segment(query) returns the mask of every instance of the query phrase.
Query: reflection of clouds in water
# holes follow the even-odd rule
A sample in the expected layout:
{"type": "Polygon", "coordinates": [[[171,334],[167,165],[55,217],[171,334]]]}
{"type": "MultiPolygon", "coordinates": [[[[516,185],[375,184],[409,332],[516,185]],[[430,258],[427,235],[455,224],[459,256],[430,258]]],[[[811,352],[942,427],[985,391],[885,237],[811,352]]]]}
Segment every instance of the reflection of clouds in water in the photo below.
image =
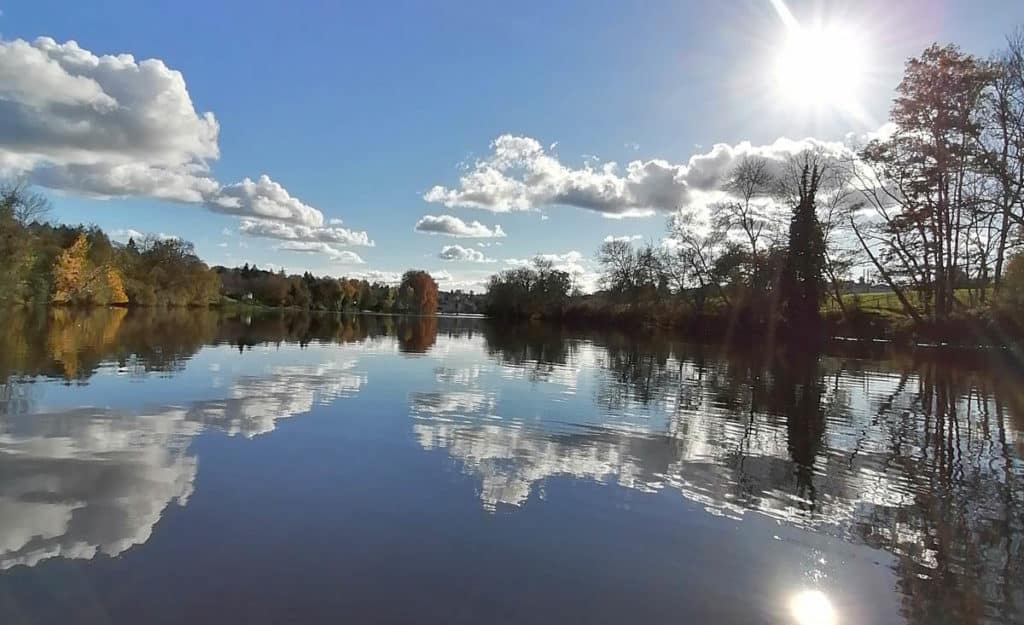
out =
{"type": "Polygon", "coordinates": [[[553,475],[568,475],[604,483],[616,475],[617,482],[628,487],[647,490],[658,487],[638,472],[640,467],[628,456],[629,450],[611,441],[595,441],[588,444],[567,444],[555,438],[547,437],[516,424],[501,424],[485,425],[466,423],[433,421],[422,412],[413,428],[424,449],[443,449],[463,463],[465,469],[481,479],[480,498],[485,509],[494,510],[498,504],[521,505],[528,499],[533,484],[553,475]]]}
{"type": "MultiPolygon", "coordinates": [[[[723,371],[697,370],[693,363],[668,359],[657,373],[665,383],[639,391],[626,387],[622,373],[607,370],[606,388],[597,388],[597,406],[582,398],[571,416],[562,416],[564,408],[548,407],[551,412],[528,421],[509,419],[495,395],[469,389],[410,394],[414,431],[423,449],[442,449],[459,461],[466,473],[480,479],[480,504],[492,512],[498,505],[523,506],[534,488],[553,476],[565,476],[644,491],[671,489],[715,514],[736,518],[753,510],[789,524],[845,537],[858,537],[917,563],[920,576],[937,565],[919,499],[930,496],[929,467],[893,462],[894,439],[902,446],[900,458],[927,457],[929,415],[921,410],[920,379],[872,373],[832,371],[825,379],[810,414],[781,415],[772,401],[792,395],[791,390],[760,389],[756,393],[772,395],[767,406],[752,407],[753,390],[730,386],[723,371]],[[605,397],[613,397],[615,415],[603,415],[588,424],[582,415],[601,407],[605,397]],[[722,405],[722,396],[747,398],[738,405],[722,405]]],[[[992,445],[994,433],[963,417],[959,443],[985,477],[980,483],[1000,484],[1000,450],[992,445]]],[[[537,380],[528,361],[495,373],[504,380],[503,396],[519,397],[537,380]]],[[[974,414],[995,411],[994,399],[959,396],[952,414],[971,415],[968,404],[974,402],[974,414]]],[[[995,506],[967,520],[981,532],[987,519],[998,519],[1007,512],[996,493],[986,499],[995,506]]],[[[552,384],[562,385],[567,377],[547,377],[552,384]]],[[[1007,440],[1016,440],[1020,433],[1006,431],[1007,440]]]]}
{"type": "Polygon", "coordinates": [[[411,409],[414,415],[432,415],[442,418],[451,418],[468,416],[485,417],[492,415],[496,404],[496,398],[494,394],[480,391],[440,391],[438,392],[414,392],[409,394],[411,409]]]}
{"type": "Polygon", "coordinates": [[[436,380],[440,383],[469,386],[475,383],[480,377],[485,369],[478,364],[474,364],[469,366],[460,368],[448,367],[436,367],[434,370],[436,380]]]}
{"type": "Polygon", "coordinates": [[[145,542],[165,508],[173,502],[184,505],[191,493],[198,460],[185,452],[189,441],[199,430],[199,425],[188,421],[183,410],[170,409],[165,412],[128,417],[108,411],[84,409],[64,413],[31,415],[6,422],[0,440],[0,569],[20,564],[32,565],[49,557],[90,558],[99,552],[114,556],[134,545],[145,542]]]}
{"type": "Polygon", "coordinates": [[[341,397],[355,394],[367,382],[364,374],[352,372],[355,361],[341,363],[333,362],[309,366],[275,367],[268,376],[241,376],[231,385],[228,399],[197,402],[189,408],[189,417],[232,434],[240,434],[249,437],[273,431],[276,420],[307,412],[315,405],[323,405],[341,397]]]}
{"type": "Polygon", "coordinates": [[[230,385],[227,399],[199,401],[187,406],[171,406],[132,415],[109,410],[84,408],[58,413],[27,414],[0,416],[0,570],[21,564],[31,566],[51,557],[92,558],[98,553],[114,556],[147,540],[164,510],[173,503],[184,505],[191,494],[199,460],[187,451],[190,441],[207,426],[249,437],[274,430],[276,420],[307,412],[313,407],[356,392],[367,382],[364,374],[354,372],[354,361],[274,367],[268,375],[241,375],[230,385]]]}

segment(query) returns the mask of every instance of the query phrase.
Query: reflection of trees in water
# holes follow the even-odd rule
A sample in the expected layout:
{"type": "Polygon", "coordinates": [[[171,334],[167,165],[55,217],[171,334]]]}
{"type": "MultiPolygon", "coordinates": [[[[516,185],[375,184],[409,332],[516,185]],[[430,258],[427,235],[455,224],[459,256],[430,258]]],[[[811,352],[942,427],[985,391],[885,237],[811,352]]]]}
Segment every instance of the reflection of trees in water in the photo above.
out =
{"type": "MultiPolygon", "coordinates": [[[[605,427],[574,434],[465,418],[437,425],[430,415],[413,407],[418,436],[427,448],[445,447],[483,480],[482,498],[486,506],[526,503],[531,485],[558,473],[643,489],[673,487],[719,513],[738,514],[754,509],[791,523],[861,541],[895,554],[908,619],[916,623],[994,623],[1020,617],[1024,610],[1024,392],[1019,383],[1019,371],[975,355],[885,355],[881,360],[863,360],[852,354],[745,352],[682,344],[652,336],[648,341],[604,336],[595,339],[603,353],[595,402],[606,414],[605,427]],[[620,422],[623,414],[644,414],[646,429],[620,422]]],[[[545,369],[544,354],[562,354],[558,341],[579,347],[580,343],[555,333],[530,333],[524,345],[513,334],[488,333],[489,350],[506,366],[545,369]]]]}
{"type": "Polygon", "coordinates": [[[504,324],[487,322],[483,326],[483,333],[489,355],[497,357],[505,364],[525,372],[526,376],[533,381],[544,381],[549,379],[559,367],[567,365],[577,353],[578,345],[573,341],[569,340],[560,327],[552,324],[538,323],[504,324]]]}
{"type": "Polygon", "coordinates": [[[898,567],[907,615],[913,623],[975,623],[1006,622],[1009,614],[1020,616],[1024,606],[1024,476],[1021,443],[1022,394],[1013,377],[925,362],[891,400],[875,406],[876,418],[887,428],[891,449],[888,461],[897,468],[913,497],[911,505],[899,508],[876,506],[855,527],[866,542],[902,555],[898,567]],[[947,588],[947,593],[935,594],[934,587],[947,588]]]}
{"type": "Polygon", "coordinates": [[[411,353],[425,353],[436,343],[438,321],[437,317],[429,316],[421,317],[399,317],[396,326],[396,333],[400,351],[411,353]]]}
{"type": "MultiPolygon", "coordinates": [[[[262,344],[296,343],[304,347],[313,342],[336,343],[362,342],[379,337],[396,336],[403,351],[422,353],[433,347],[439,332],[454,336],[472,335],[480,323],[474,320],[427,317],[402,317],[285,312],[257,314],[239,314],[203,309],[156,309],[93,308],[80,310],[69,309],[15,310],[0,311],[0,378],[9,382],[12,378],[41,376],[76,381],[87,381],[103,363],[114,364],[132,373],[181,370],[189,359],[205,345],[232,344],[243,350],[262,344]]],[[[12,395],[11,391],[0,395],[1,402],[12,395]]]]}
{"type": "Polygon", "coordinates": [[[0,376],[42,376],[84,381],[93,375],[102,362],[117,362],[119,366],[147,370],[179,370],[186,359],[196,352],[206,339],[215,333],[217,319],[185,310],[160,311],[93,308],[85,310],[53,309],[37,311],[33,314],[17,309],[0,314],[0,376]]]}

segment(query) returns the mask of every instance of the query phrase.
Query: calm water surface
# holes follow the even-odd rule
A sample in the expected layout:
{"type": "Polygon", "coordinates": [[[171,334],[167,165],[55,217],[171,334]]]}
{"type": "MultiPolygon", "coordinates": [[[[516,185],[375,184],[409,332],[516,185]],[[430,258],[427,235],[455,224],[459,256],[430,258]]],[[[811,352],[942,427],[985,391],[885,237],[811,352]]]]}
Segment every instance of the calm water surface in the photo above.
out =
{"type": "Polygon", "coordinates": [[[0,623],[221,623],[752,623],[1021,623],[1024,612],[1024,376],[1002,363],[930,354],[792,353],[693,345],[658,337],[581,336],[546,327],[503,327],[476,320],[311,316],[238,317],[208,312],[0,313],[0,623]]]}

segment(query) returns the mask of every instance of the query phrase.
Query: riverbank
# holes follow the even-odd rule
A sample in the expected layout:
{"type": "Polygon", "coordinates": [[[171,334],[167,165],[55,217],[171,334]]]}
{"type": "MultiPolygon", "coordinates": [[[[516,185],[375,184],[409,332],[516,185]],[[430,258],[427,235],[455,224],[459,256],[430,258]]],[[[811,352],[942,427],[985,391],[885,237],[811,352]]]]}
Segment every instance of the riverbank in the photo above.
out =
{"type": "Polygon", "coordinates": [[[577,328],[656,329],[693,339],[745,343],[788,338],[809,339],[813,338],[879,341],[908,346],[925,344],[964,347],[986,347],[1010,349],[1024,354],[1024,324],[1019,317],[992,309],[964,311],[944,321],[924,320],[920,322],[888,312],[852,308],[845,311],[823,311],[821,329],[817,337],[809,335],[810,328],[788,328],[781,321],[776,311],[719,307],[699,312],[674,300],[622,303],[591,297],[569,299],[564,305],[529,316],[491,315],[500,318],[535,319],[577,328]]]}

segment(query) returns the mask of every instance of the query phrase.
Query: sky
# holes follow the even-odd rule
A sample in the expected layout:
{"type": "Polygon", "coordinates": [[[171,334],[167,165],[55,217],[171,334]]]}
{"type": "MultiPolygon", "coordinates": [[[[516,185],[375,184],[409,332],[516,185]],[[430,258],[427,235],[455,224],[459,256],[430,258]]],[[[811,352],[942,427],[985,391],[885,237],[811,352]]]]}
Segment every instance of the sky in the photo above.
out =
{"type": "Polygon", "coordinates": [[[751,152],[780,158],[812,141],[842,150],[882,129],[905,60],[933,42],[952,42],[983,57],[997,51],[1014,25],[1024,25],[1024,4],[1018,0],[704,1],[417,2],[79,2],[0,0],[0,177],[26,179],[51,197],[56,221],[98,225],[122,240],[137,232],[188,239],[208,264],[250,264],[296,272],[393,280],[409,267],[430,270],[444,289],[480,289],[489,275],[541,254],[593,285],[596,249],[608,236],[659,242],[667,216],[681,207],[703,209],[720,197],[722,177],[736,160],[751,152]]]}

